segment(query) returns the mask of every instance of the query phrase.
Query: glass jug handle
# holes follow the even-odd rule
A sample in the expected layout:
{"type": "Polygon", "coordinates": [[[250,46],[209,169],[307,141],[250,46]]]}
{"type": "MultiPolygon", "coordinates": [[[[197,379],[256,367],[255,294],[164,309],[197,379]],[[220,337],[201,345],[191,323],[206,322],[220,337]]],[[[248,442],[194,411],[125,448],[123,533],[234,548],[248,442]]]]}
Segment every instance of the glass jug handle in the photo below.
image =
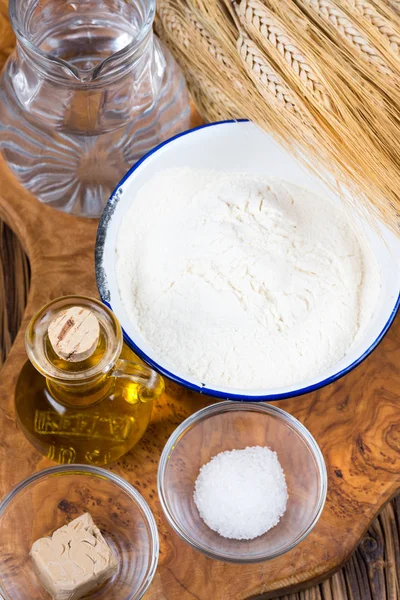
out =
{"type": "Polygon", "coordinates": [[[165,387],[164,382],[161,376],[149,367],[122,359],[118,359],[113,370],[112,375],[116,378],[129,380],[138,385],[138,396],[141,402],[146,402],[158,398],[163,392],[165,387]]]}

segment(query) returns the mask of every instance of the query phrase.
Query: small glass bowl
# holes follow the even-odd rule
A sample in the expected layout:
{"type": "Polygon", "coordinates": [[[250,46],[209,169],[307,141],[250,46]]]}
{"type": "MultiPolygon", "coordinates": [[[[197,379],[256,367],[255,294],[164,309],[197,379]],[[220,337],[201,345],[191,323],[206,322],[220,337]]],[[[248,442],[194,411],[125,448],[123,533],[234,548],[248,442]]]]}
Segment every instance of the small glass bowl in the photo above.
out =
{"type": "Polygon", "coordinates": [[[306,428],[296,419],[281,409],[269,404],[229,401],[208,406],[189,417],[177,428],[169,439],[161,456],[158,472],[158,491],[162,507],[170,525],[187,543],[210,558],[235,563],[253,563],[272,559],[292,549],[308,535],[317,522],[324,506],[327,490],[327,472],[322,454],[315,440],[306,428]],[[289,498],[286,511],[278,525],[263,535],[251,540],[235,540],[223,538],[207,526],[200,517],[193,498],[194,486],[201,467],[220,452],[235,449],[243,449],[249,446],[267,446],[276,452],[286,477],[289,498]]]}
{"type": "Polygon", "coordinates": [[[104,469],[83,465],[64,465],[47,469],[30,476],[15,487],[0,503],[0,598],[7,600],[49,600],[50,596],[42,586],[35,574],[29,553],[33,542],[42,537],[51,535],[55,530],[86,512],[90,513],[119,561],[118,572],[100,588],[90,595],[91,600],[137,600],[143,597],[153,578],[158,563],[159,543],[155,520],[147,504],[140,494],[122,478],[104,469]]]}

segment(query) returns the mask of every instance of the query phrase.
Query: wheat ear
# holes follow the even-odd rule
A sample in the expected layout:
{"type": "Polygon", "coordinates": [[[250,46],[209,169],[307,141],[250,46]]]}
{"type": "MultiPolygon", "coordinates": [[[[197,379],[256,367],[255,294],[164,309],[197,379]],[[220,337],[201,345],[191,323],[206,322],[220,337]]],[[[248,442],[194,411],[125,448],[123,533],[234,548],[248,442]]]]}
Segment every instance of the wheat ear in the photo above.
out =
{"type": "Polygon", "coordinates": [[[218,42],[209,32],[199,19],[196,18],[191,11],[187,8],[185,11],[187,19],[193,26],[199,34],[203,44],[206,47],[207,51],[226,67],[232,68],[232,62],[229,58],[225,53],[222,47],[218,42]]]}
{"type": "MultiPolygon", "coordinates": [[[[159,0],[159,7],[168,6],[174,13],[174,27],[160,18],[160,30],[185,72],[194,95],[206,119],[230,117],[231,107],[235,109],[235,116],[246,116],[270,132],[290,152],[294,154],[329,184],[326,171],[353,192],[360,210],[367,206],[380,212],[394,230],[399,231],[400,146],[398,139],[398,91],[391,79],[380,72],[373,63],[362,58],[326,18],[322,18],[310,9],[309,0],[264,0],[253,4],[273,14],[273,22],[287,38],[272,42],[260,32],[260,21],[257,27],[242,14],[239,19],[233,9],[231,0],[210,0],[204,13],[201,7],[207,0],[159,0]],[[299,71],[293,68],[293,55],[301,54],[299,71]],[[328,109],[318,93],[324,93],[335,109],[328,109]],[[198,6],[189,20],[187,10],[193,2],[198,6]],[[222,24],[215,19],[224,13],[222,24]],[[282,42],[283,54],[276,46],[282,42]],[[211,10],[218,4],[214,17],[211,10]],[[236,27],[232,36],[232,21],[236,27]],[[228,95],[230,103],[225,104],[228,95]]],[[[382,35],[353,8],[350,21],[359,24],[360,31],[366,31],[365,39],[379,40],[382,35]]],[[[388,44],[377,45],[397,72],[398,57],[388,50],[388,44]]],[[[348,0],[335,0],[343,4],[348,0]]],[[[372,0],[376,6],[379,0],[372,0]]]]}
{"type": "Polygon", "coordinates": [[[390,20],[389,20],[384,17],[373,7],[371,3],[365,0],[354,0],[354,6],[362,16],[365,19],[374,27],[377,29],[380,34],[387,42],[397,56],[400,52],[399,48],[400,46],[400,36],[398,32],[396,32],[390,20]]]}
{"type": "Polygon", "coordinates": [[[398,0],[383,0],[387,6],[389,6],[395,13],[400,14],[400,1],[398,0]]]}
{"type": "Polygon", "coordinates": [[[240,56],[246,68],[260,93],[268,100],[271,96],[279,102],[283,107],[291,112],[300,114],[299,108],[297,107],[290,90],[276,72],[276,71],[263,55],[255,43],[242,33],[239,37],[237,43],[237,48],[240,56]]]}
{"type": "Polygon", "coordinates": [[[287,32],[280,22],[276,15],[257,0],[242,0],[236,7],[236,11],[243,26],[252,38],[262,44],[268,54],[278,65],[284,63],[296,77],[298,83],[311,93],[314,98],[327,109],[331,109],[331,101],[327,92],[294,39],[287,32]]]}
{"type": "MultiPolygon", "coordinates": [[[[233,118],[238,116],[241,112],[235,100],[233,90],[230,90],[230,94],[225,93],[230,86],[238,91],[237,100],[243,99],[247,95],[248,82],[243,80],[240,76],[240,72],[231,57],[225,52],[221,45],[209,32],[200,20],[195,17],[185,5],[174,0],[161,0],[158,4],[158,17],[156,21],[156,31],[170,46],[172,39],[174,52],[186,74],[192,87],[196,86],[198,96],[200,96],[200,83],[208,90],[204,95],[218,97],[219,101],[223,103],[224,109],[218,111],[220,119],[222,113],[233,118]],[[211,71],[211,77],[206,76],[211,71]]],[[[213,113],[218,112],[214,106],[213,113]]]]}
{"type": "Polygon", "coordinates": [[[391,71],[382,55],[371,43],[366,36],[347,15],[344,11],[339,8],[336,3],[331,0],[301,0],[302,3],[312,9],[321,18],[328,22],[346,41],[352,45],[367,62],[373,64],[378,70],[386,75],[391,74],[391,71]]]}

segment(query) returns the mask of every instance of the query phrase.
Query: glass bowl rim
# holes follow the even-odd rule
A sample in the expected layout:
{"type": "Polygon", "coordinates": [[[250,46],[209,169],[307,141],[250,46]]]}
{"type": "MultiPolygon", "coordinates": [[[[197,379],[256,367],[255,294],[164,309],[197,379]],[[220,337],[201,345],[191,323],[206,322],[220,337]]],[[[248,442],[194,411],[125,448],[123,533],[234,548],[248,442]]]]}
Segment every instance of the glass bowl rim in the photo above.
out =
{"type": "MultiPolygon", "coordinates": [[[[47,476],[61,473],[68,474],[94,475],[105,479],[123,489],[130,497],[141,509],[148,524],[150,531],[151,542],[153,547],[151,552],[149,570],[147,576],[142,583],[135,600],[140,600],[144,595],[148,589],[154,577],[157,568],[159,555],[159,537],[155,519],[153,514],[148,504],[141,494],[128,482],[122,477],[112,472],[100,467],[82,464],[70,464],[66,465],[58,465],[38,471],[27,477],[13,487],[7,495],[0,501],[0,520],[6,509],[19,494],[23,490],[31,485],[31,484],[46,478],[47,476]]],[[[3,588],[0,575],[0,600],[12,600],[3,588]]],[[[132,600],[133,596],[128,600],[132,600]]]]}
{"type": "Polygon", "coordinates": [[[327,495],[328,479],[326,465],[321,451],[315,439],[306,427],[297,419],[282,409],[269,403],[251,402],[241,402],[229,400],[210,405],[192,414],[179,425],[173,432],[165,445],[160,458],[157,475],[157,483],[158,493],[162,509],[169,524],[180,537],[193,548],[210,558],[221,561],[238,564],[249,564],[262,562],[276,558],[291,550],[307,537],[318,521],[323,510],[327,495]],[[245,411],[256,412],[277,417],[295,430],[306,443],[315,459],[320,478],[320,489],[317,503],[311,520],[303,532],[290,544],[282,550],[261,557],[249,558],[238,558],[210,551],[206,549],[187,534],[174,517],[169,509],[165,491],[165,474],[167,465],[171,452],[188,430],[201,421],[211,416],[234,411],[245,411]]]}

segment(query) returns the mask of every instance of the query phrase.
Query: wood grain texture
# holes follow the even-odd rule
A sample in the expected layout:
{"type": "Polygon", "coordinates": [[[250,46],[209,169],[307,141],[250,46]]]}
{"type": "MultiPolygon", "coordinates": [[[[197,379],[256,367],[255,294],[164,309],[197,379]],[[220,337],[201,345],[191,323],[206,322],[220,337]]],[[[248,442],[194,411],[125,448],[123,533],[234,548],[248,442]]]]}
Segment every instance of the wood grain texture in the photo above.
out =
{"type": "Polygon", "coordinates": [[[0,368],[9,352],[13,341],[19,328],[26,304],[30,278],[28,259],[18,239],[12,231],[7,227],[3,221],[0,221],[0,368]]]}
{"type": "Polygon", "coordinates": [[[13,49],[15,45],[15,37],[10,24],[8,17],[8,4],[7,0],[0,0],[0,69],[2,68],[4,63],[13,49]]]}
{"type": "MultiPolygon", "coordinates": [[[[169,435],[184,418],[214,400],[188,392],[172,383],[167,383],[165,395],[155,404],[151,425],[139,445],[112,468],[139,489],[149,503],[155,515],[161,538],[160,565],[146,600],[183,600],[194,598],[201,600],[238,600],[275,597],[277,593],[307,585],[325,578],[347,560],[378,511],[398,490],[400,478],[400,415],[398,409],[400,342],[400,321],[398,320],[380,346],[360,367],[340,381],[318,392],[278,403],[281,407],[300,419],[317,439],[327,463],[329,479],[329,491],[325,509],[317,526],[304,542],[285,556],[263,564],[244,566],[231,565],[209,560],[191,549],[169,529],[162,515],[156,491],[156,473],[158,458],[169,435]]],[[[31,268],[31,286],[21,328],[1,373],[0,384],[0,493],[1,497],[22,478],[51,464],[31,447],[16,424],[13,405],[14,388],[18,374],[26,358],[23,337],[26,324],[33,313],[49,300],[67,293],[97,295],[94,277],[93,254],[97,223],[56,212],[41,204],[20,187],[4,164],[0,163],[0,216],[14,229],[29,257],[31,268]]],[[[370,542],[363,548],[365,571],[375,590],[371,598],[379,598],[383,588],[382,571],[375,559],[383,551],[379,543],[383,525],[376,529],[377,552],[371,552],[370,542]]],[[[335,581],[331,598],[344,597],[347,586],[344,572],[335,581]]],[[[322,592],[319,587],[312,592],[317,599],[322,592]]]]}
{"type": "MultiPolygon", "coordinates": [[[[331,577],[315,587],[281,597],[277,600],[373,600],[372,594],[375,593],[375,572],[379,570],[385,587],[377,598],[384,600],[397,600],[400,596],[400,496],[396,496],[392,502],[388,503],[363,537],[357,549],[341,570],[331,577]],[[376,531],[381,532],[377,541],[376,531]],[[382,525],[377,528],[377,521],[382,525]]],[[[21,324],[29,286],[29,264],[17,236],[0,220],[0,364],[9,351],[21,324]]]]}

